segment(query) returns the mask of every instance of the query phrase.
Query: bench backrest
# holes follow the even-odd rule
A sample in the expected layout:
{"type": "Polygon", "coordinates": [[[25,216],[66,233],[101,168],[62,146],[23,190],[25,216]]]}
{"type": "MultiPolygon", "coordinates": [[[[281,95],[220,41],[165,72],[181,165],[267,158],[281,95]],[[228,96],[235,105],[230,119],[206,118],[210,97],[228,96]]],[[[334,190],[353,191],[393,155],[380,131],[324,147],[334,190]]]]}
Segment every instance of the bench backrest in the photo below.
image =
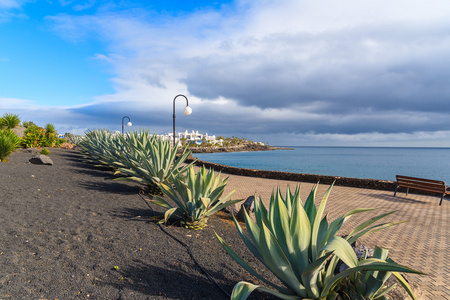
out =
{"type": "Polygon", "coordinates": [[[397,180],[397,184],[400,186],[419,189],[429,191],[443,193],[447,192],[446,191],[446,186],[444,181],[440,181],[420,178],[405,176],[400,175],[396,175],[397,180]]]}

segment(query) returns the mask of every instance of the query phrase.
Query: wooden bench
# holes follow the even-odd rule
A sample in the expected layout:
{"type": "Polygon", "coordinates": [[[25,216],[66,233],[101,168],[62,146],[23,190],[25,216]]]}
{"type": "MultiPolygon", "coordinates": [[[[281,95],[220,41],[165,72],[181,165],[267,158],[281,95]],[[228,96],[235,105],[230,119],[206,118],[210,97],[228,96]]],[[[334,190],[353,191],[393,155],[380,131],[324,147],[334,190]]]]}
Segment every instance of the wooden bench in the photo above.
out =
{"type": "Polygon", "coordinates": [[[442,195],[439,205],[441,205],[443,200],[444,196],[450,194],[447,190],[445,182],[441,181],[411,177],[399,175],[396,175],[397,185],[394,194],[394,198],[396,195],[398,187],[407,187],[406,195],[408,196],[409,188],[426,191],[438,193],[442,195]]]}

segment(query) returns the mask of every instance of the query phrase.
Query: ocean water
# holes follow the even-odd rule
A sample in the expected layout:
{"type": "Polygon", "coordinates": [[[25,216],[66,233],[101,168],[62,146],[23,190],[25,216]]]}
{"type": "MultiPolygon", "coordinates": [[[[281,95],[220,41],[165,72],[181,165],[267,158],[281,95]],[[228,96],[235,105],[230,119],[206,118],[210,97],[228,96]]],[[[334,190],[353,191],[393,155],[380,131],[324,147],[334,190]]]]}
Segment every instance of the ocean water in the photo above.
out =
{"type": "Polygon", "coordinates": [[[404,148],[382,147],[292,147],[294,150],[282,150],[251,152],[211,153],[194,153],[193,156],[205,161],[242,168],[278,171],[347,177],[389,180],[395,180],[395,175],[401,175],[425,178],[444,181],[450,185],[450,148],[404,148]]]}

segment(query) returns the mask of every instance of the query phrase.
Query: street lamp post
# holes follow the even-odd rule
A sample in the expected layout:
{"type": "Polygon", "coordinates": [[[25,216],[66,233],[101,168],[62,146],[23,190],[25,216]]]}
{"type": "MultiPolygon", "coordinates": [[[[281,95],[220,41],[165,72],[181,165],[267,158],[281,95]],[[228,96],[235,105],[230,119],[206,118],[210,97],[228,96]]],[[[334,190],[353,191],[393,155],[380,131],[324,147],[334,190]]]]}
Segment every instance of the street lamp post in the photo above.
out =
{"type": "Polygon", "coordinates": [[[124,116],[122,119],[122,135],[124,135],[124,119],[127,118],[128,120],[127,126],[130,126],[128,127],[132,126],[132,124],[130,118],[128,116],[124,116]]]}
{"type": "Polygon", "coordinates": [[[184,110],[184,114],[186,115],[190,115],[192,113],[192,109],[189,106],[188,102],[188,98],[185,96],[181,94],[180,94],[176,96],[175,97],[173,101],[173,147],[175,147],[175,117],[176,119],[175,110],[175,100],[180,96],[185,98],[186,100],[186,106],[184,110]]]}

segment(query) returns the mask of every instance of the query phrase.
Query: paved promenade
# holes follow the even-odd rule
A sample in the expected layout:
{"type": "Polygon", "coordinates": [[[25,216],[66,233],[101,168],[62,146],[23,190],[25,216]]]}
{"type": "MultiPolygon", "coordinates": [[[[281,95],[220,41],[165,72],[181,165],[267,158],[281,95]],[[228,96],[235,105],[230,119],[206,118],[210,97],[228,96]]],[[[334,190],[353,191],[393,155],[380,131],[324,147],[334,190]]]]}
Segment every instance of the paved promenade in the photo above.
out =
{"type": "MultiPolygon", "coordinates": [[[[450,199],[444,199],[442,206],[438,206],[440,198],[436,197],[410,194],[406,197],[404,192],[397,193],[397,197],[393,197],[393,192],[357,188],[334,186],[328,201],[326,210],[329,214],[329,220],[333,220],[346,212],[356,208],[379,208],[373,212],[368,212],[351,217],[343,228],[344,233],[349,233],[348,229],[354,227],[372,216],[396,210],[398,212],[385,218],[383,222],[402,221],[408,222],[373,233],[360,239],[360,243],[371,247],[378,245],[389,249],[391,258],[399,263],[428,274],[428,276],[409,275],[408,279],[421,287],[423,299],[450,299],[450,199]]],[[[294,190],[297,182],[285,181],[230,175],[226,192],[238,188],[232,198],[245,198],[256,193],[257,196],[261,196],[265,203],[269,201],[271,192],[279,186],[284,193],[288,184],[294,190]]],[[[302,200],[306,199],[313,185],[309,183],[301,183],[302,193],[302,200]]],[[[319,202],[328,187],[327,185],[320,185],[315,200],[319,202]]]]}

